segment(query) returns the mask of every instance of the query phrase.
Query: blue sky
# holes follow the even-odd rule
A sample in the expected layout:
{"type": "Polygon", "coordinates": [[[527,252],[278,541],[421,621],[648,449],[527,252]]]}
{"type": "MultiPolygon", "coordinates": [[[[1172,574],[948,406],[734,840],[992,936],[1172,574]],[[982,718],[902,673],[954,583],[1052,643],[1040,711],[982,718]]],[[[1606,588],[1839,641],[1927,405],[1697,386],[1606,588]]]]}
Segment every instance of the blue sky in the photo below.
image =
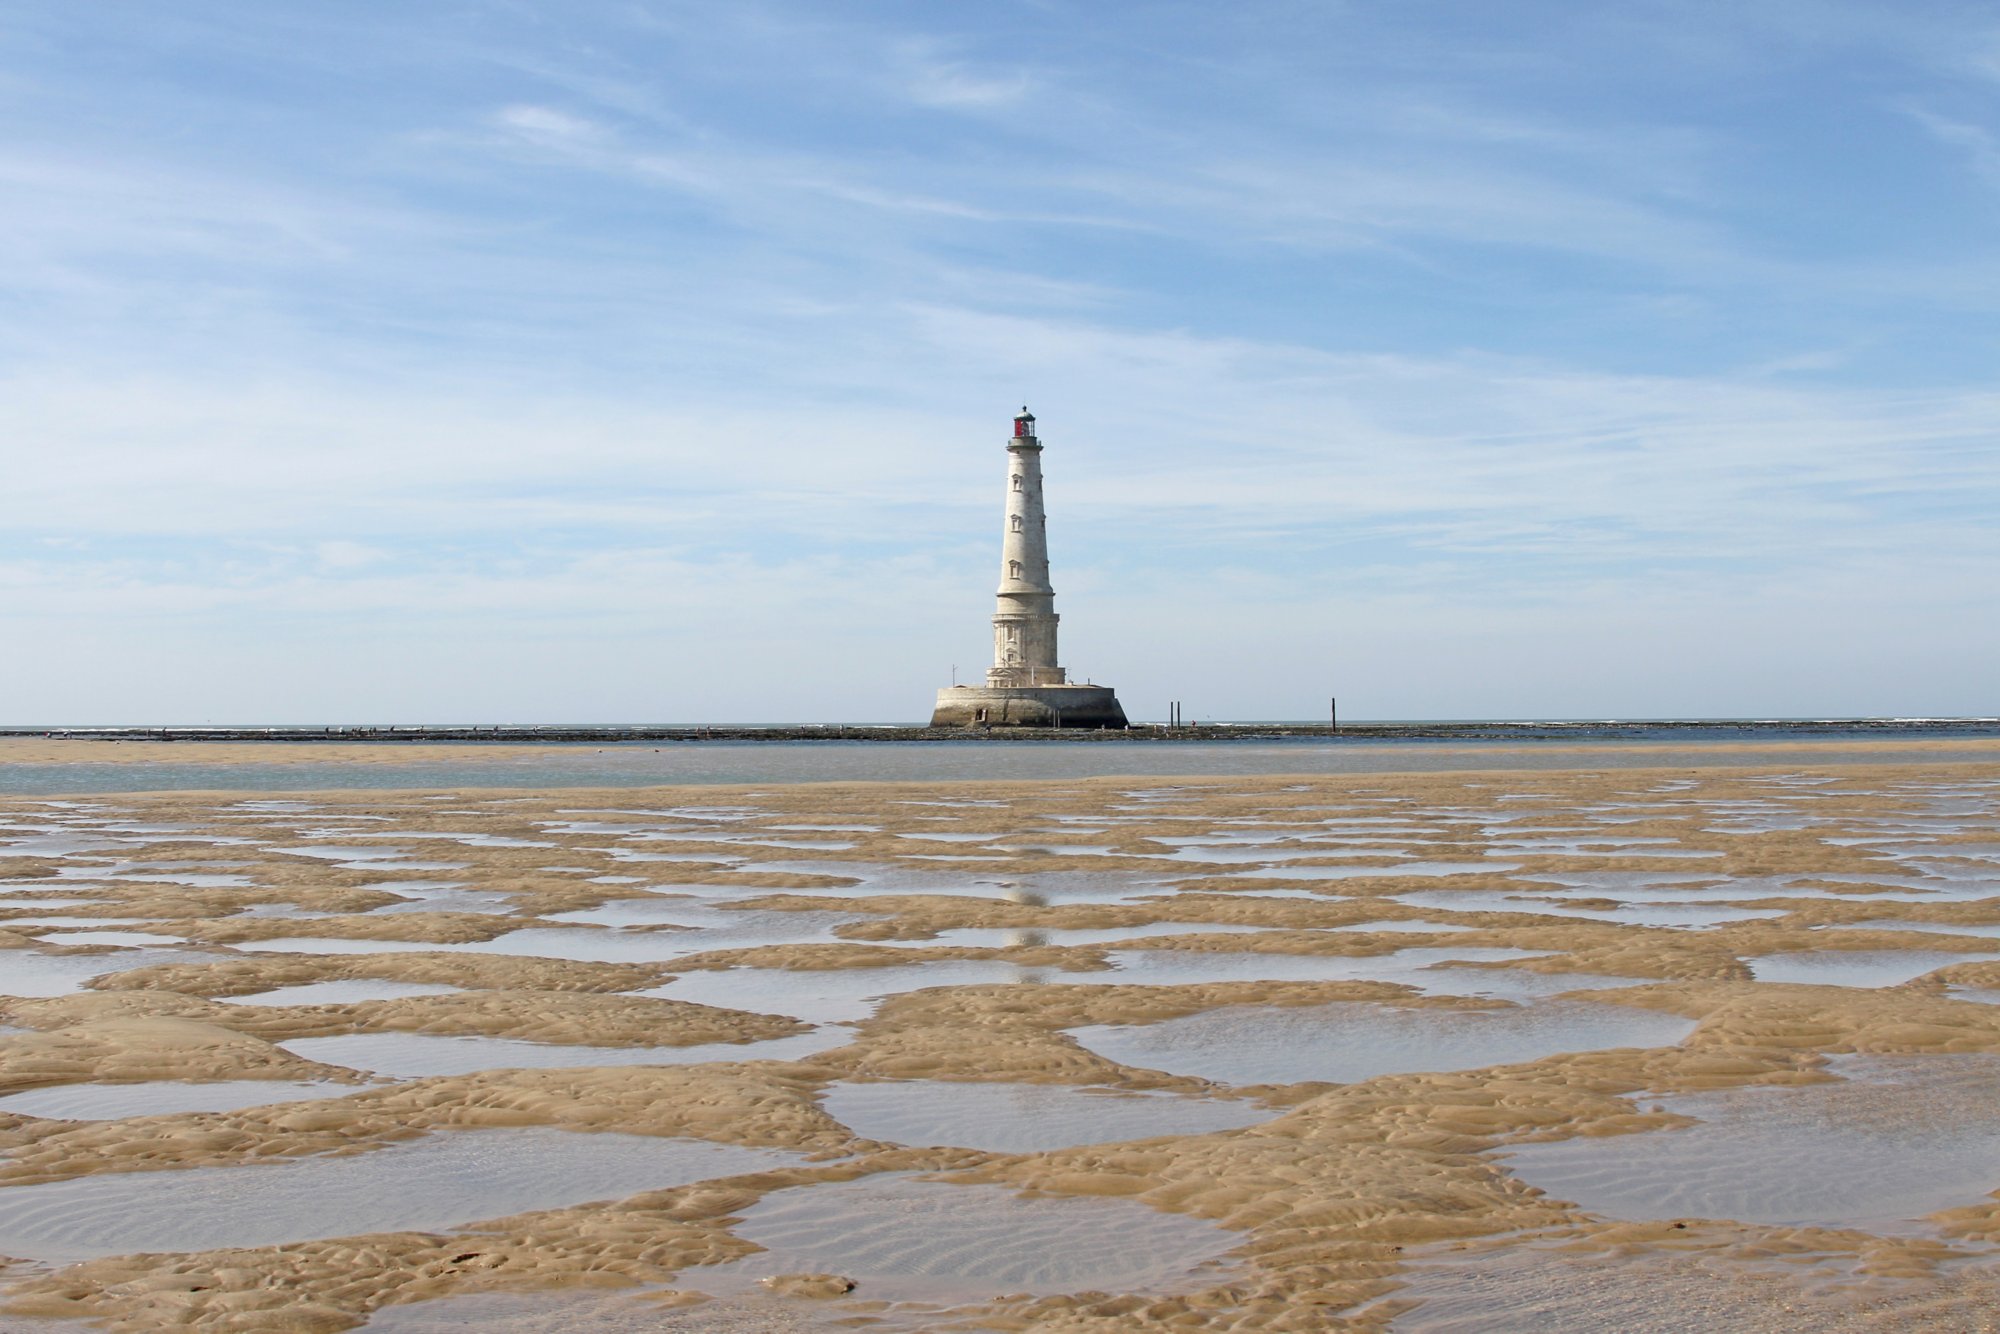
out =
{"type": "Polygon", "coordinates": [[[673,3],[668,0],[0,3],[0,633],[0,717],[12,721],[917,720],[936,687],[985,666],[1007,419],[1025,401],[1042,419],[1065,664],[1120,689],[1133,717],[1317,717],[1334,693],[1349,717],[1930,714],[1995,711],[2000,634],[2000,252],[2000,16],[1945,3],[1117,3],[673,3]]]}

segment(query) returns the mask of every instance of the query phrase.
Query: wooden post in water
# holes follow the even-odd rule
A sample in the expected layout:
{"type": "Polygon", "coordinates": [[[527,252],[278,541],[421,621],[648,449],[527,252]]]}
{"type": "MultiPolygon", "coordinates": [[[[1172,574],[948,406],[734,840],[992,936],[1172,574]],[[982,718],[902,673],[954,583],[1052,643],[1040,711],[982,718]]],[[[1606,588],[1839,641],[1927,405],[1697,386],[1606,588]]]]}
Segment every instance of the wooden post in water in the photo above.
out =
{"type": "Polygon", "coordinates": [[[1330,724],[1333,731],[1338,731],[1337,697],[1332,697],[1330,700],[1330,724]]]}

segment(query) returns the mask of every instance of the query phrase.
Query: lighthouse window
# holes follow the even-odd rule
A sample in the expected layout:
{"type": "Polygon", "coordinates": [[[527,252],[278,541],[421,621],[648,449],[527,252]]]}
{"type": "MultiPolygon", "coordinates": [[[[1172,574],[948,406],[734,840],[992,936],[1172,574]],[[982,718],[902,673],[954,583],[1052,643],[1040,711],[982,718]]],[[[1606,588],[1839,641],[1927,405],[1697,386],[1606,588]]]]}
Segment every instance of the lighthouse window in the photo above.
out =
{"type": "Polygon", "coordinates": [[[1022,562],[1015,560],[1010,560],[1008,563],[1009,575],[1010,579],[1019,580],[1022,576],[1022,562]]]}
{"type": "Polygon", "coordinates": [[[1018,474],[1014,474],[1011,478],[1012,489],[1020,492],[1023,488],[1023,480],[1022,476],[1018,474]]]}
{"type": "Polygon", "coordinates": [[[1016,642],[1018,635],[1018,628],[1013,625],[1008,625],[1005,630],[1006,638],[1009,643],[1016,642]]]}
{"type": "Polygon", "coordinates": [[[1010,517],[1010,527],[1012,532],[1021,532],[1023,529],[1023,517],[1017,514],[1010,517]]]}

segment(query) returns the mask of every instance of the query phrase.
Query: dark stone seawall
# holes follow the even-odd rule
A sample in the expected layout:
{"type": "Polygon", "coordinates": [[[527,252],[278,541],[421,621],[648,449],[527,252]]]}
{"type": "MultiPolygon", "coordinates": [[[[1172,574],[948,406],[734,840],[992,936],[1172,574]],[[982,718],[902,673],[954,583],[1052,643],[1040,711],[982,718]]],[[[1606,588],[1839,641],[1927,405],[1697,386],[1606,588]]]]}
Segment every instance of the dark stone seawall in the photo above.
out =
{"type": "Polygon", "coordinates": [[[1052,728],[1127,731],[1129,722],[1111,687],[1084,684],[1030,687],[956,686],[939,691],[928,731],[971,728],[995,728],[1044,730],[1052,728]]]}

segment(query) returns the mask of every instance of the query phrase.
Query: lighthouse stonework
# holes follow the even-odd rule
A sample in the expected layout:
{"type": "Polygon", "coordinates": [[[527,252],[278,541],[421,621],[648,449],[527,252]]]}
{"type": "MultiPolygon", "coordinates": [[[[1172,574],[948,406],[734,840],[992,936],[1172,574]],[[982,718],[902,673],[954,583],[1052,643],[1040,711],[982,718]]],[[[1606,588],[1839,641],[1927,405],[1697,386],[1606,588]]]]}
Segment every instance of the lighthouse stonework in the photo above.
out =
{"type": "Polygon", "coordinates": [[[983,686],[955,686],[939,690],[931,726],[1106,728],[1126,728],[1127,721],[1112,687],[1070,683],[1058,662],[1056,613],[1049,572],[1040,445],[1033,416],[1025,410],[1014,419],[1014,432],[1007,445],[1008,465],[1001,576],[994,618],[994,663],[983,686]]]}

